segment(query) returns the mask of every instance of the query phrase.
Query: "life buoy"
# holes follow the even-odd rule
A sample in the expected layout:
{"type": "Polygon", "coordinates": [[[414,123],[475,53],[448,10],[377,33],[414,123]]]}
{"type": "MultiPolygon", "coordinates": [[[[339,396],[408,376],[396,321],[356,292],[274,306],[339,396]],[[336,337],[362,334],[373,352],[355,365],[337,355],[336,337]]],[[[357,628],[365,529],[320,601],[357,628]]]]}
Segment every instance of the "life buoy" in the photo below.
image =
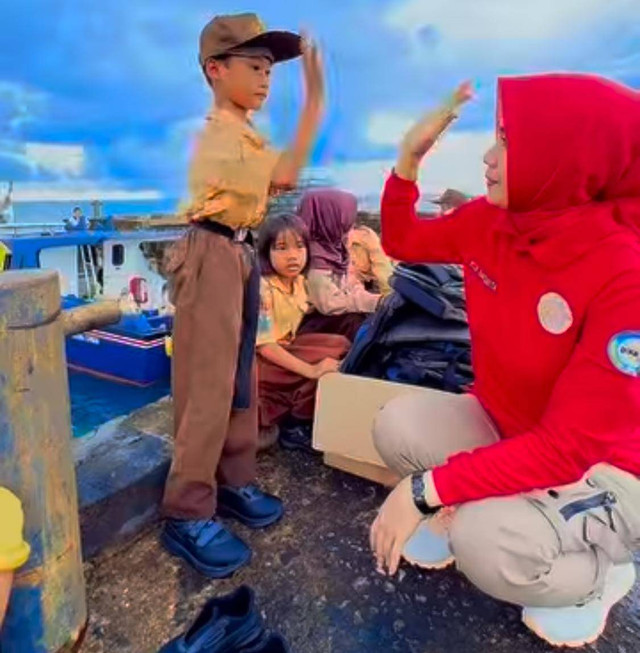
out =
{"type": "Polygon", "coordinates": [[[147,280],[142,277],[134,277],[130,280],[129,287],[129,291],[135,302],[138,305],[146,304],[149,299],[148,287],[147,280]]]}

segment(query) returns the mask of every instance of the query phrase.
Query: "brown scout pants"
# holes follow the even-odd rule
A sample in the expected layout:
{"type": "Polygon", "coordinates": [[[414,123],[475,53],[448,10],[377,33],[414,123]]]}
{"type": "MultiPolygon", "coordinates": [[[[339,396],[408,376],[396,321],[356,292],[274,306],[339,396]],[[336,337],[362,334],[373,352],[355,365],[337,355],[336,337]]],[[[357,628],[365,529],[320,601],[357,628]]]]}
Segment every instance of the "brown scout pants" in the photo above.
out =
{"type": "Polygon", "coordinates": [[[198,228],[192,228],[185,237],[173,245],[167,259],[166,270],[171,275],[172,301],[176,308],[173,332],[173,354],[172,385],[175,421],[175,438],[173,460],[165,488],[162,511],[168,518],[209,519],[216,511],[217,482],[233,486],[242,486],[254,480],[258,432],[255,369],[251,405],[247,411],[233,411],[232,405],[242,323],[243,298],[254,255],[248,245],[234,242],[225,236],[198,228]]]}
{"type": "MultiPolygon", "coordinates": [[[[288,414],[302,420],[313,418],[316,392],[318,383],[316,379],[308,379],[272,363],[258,355],[259,403],[260,428],[271,427],[288,414]]],[[[288,352],[310,364],[316,364],[327,358],[342,359],[350,347],[350,341],[345,337],[337,334],[308,333],[297,336],[291,343],[283,346],[288,352]]]]}

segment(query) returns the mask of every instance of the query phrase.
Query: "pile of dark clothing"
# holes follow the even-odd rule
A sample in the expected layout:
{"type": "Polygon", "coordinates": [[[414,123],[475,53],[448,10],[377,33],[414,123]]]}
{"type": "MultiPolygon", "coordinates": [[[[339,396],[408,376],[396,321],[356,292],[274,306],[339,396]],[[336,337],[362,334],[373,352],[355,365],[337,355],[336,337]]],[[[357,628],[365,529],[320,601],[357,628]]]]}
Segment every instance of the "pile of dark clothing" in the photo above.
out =
{"type": "Polygon", "coordinates": [[[351,349],[341,368],[344,373],[382,379],[459,393],[464,392],[473,381],[471,362],[471,347],[464,294],[462,271],[459,267],[448,265],[416,265],[400,264],[396,269],[391,279],[392,292],[384,301],[380,308],[361,328],[351,349]]]}

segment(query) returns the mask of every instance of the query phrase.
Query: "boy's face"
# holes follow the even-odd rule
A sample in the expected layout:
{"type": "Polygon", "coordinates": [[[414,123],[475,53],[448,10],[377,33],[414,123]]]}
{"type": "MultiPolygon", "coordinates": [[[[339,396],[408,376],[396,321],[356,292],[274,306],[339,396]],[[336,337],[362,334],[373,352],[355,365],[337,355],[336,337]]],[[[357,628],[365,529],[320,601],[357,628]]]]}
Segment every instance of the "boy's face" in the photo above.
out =
{"type": "Polygon", "coordinates": [[[270,85],[270,79],[273,63],[270,58],[263,56],[246,56],[232,56],[222,61],[208,61],[207,66],[207,71],[219,99],[227,100],[248,111],[260,110],[268,96],[270,85]]]}

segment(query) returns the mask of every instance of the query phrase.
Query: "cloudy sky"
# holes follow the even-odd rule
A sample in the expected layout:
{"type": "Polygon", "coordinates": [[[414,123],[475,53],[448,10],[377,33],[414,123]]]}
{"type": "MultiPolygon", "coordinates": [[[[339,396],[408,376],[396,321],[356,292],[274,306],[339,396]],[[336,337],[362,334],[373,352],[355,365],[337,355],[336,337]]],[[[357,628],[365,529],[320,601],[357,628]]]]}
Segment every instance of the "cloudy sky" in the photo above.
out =
{"type": "MultiPolygon", "coordinates": [[[[189,144],[211,100],[197,63],[197,40],[202,25],[215,13],[256,10],[270,27],[295,29],[305,25],[324,48],[329,90],[327,117],[312,160],[317,174],[370,199],[378,194],[385,172],[392,163],[398,139],[408,124],[462,79],[471,78],[479,96],[441,145],[422,174],[428,191],[454,185],[467,192],[482,191],[481,154],[490,142],[494,108],[495,79],[498,75],[562,69],[595,71],[640,87],[640,0],[298,0],[208,1],[200,0],[25,0],[4,3],[0,28],[0,181],[15,179],[18,197],[72,197],[77,194],[182,197],[189,144]]],[[[299,63],[278,66],[272,96],[259,121],[277,146],[286,143],[293,128],[302,90],[299,63]]]]}

